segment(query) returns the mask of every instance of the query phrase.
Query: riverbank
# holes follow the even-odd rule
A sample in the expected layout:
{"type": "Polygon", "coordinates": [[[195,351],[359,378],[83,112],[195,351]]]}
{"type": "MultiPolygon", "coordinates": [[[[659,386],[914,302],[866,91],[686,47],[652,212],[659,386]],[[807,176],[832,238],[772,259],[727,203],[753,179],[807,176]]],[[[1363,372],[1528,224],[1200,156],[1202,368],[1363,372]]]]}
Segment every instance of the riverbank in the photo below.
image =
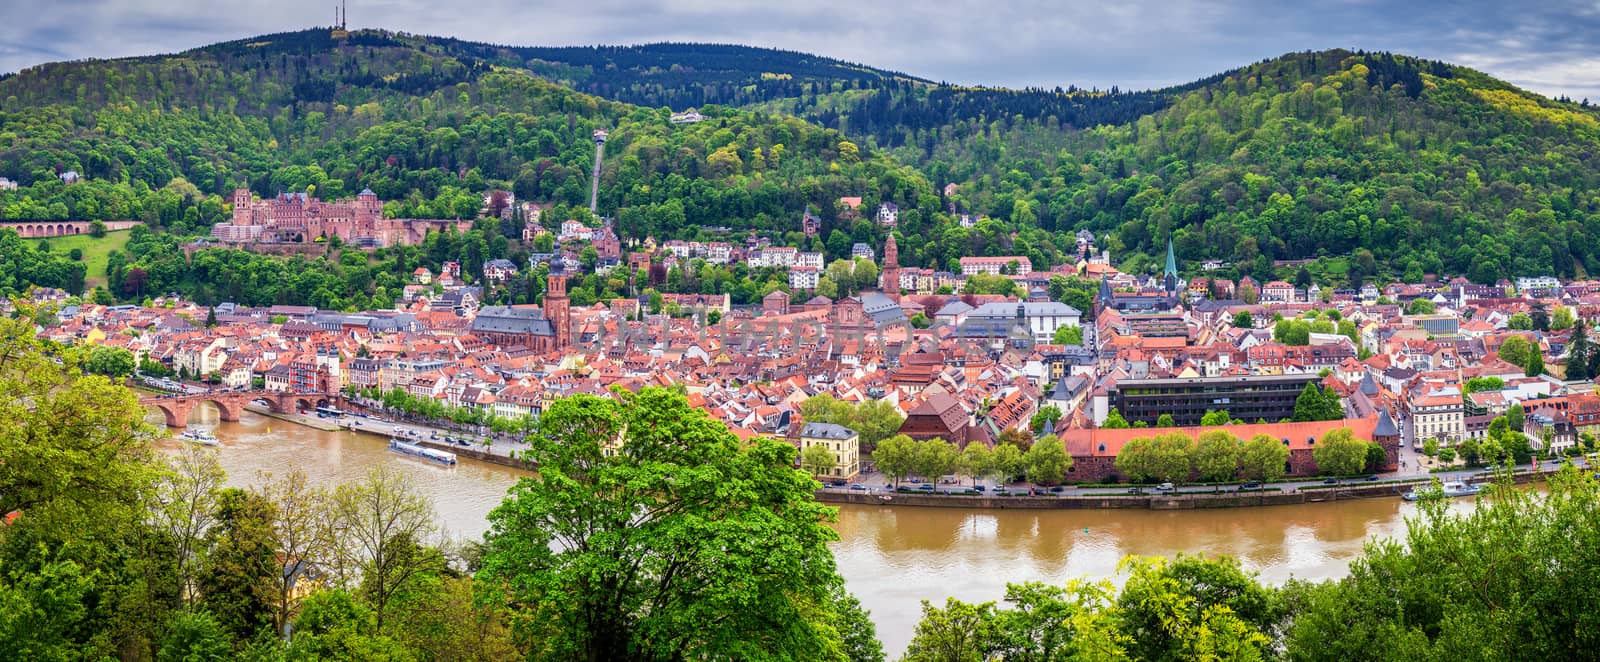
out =
{"type": "Polygon", "coordinates": [[[272,412],[269,407],[254,402],[243,405],[246,410],[259,415],[324,431],[337,431],[344,429],[336,423],[310,415],[290,414],[284,414],[272,412]]]}
{"type": "MultiPolygon", "coordinates": [[[[1128,509],[1149,510],[1191,510],[1294,505],[1356,499],[1399,498],[1411,489],[1429,482],[1428,477],[1367,484],[1363,483],[1294,488],[1286,491],[1269,490],[1242,492],[1191,492],[1172,494],[1062,494],[1022,496],[952,495],[865,491],[831,488],[818,489],[815,494],[819,502],[871,506],[895,506],[987,510],[1021,509],[1038,510],[1128,509]]],[[[1542,481],[1559,468],[1536,471],[1524,471],[1513,474],[1513,482],[1519,484],[1542,481]]],[[[1470,483],[1488,483],[1492,477],[1488,473],[1466,479],[1470,483]]]]}

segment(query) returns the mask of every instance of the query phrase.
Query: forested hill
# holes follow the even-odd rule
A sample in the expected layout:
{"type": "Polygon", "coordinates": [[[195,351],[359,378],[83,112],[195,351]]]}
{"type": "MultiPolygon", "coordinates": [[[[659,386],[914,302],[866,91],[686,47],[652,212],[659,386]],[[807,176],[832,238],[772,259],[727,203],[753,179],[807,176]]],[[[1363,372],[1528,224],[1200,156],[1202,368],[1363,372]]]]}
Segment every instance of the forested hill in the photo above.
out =
{"type": "Polygon", "coordinates": [[[687,232],[700,225],[798,231],[801,209],[816,205],[831,224],[834,199],[850,195],[915,202],[932,192],[929,183],[868,147],[851,144],[841,133],[775,114],[713,106],[703,109],[708,121],[680,126],[669,124],[667,111],[604,100],[550,82],[522,67],[516,49],[376,31],[343,34],[323,29],[256,37],[172,55],[48,64],[0,80],[0,174],[25,185],[17,191],[0,192],[0,214],[9,219],[143,218],[182,232],[199,231],[223,217],[221,194],[244,182],[261,195],[310,189],[328,199],[371,188],[391,204],[386,211],[394,216],[473,217],[487,188],[509,188],[521,199],[579,205],[587,200],[594,129],[610,130],[599,211],[626,219],[625,231],[635,235],[687,232]],[[66,187],[55,176],[72,169],[86,179],[66,187]]]}
{"type": "Polygon", "coordinates": [[[1190,264],[1206,258],[1230,260],[1259,278],[1274,275],[1271,260],[1328,257],[1315,267],[1336,283],[1382,273],[1414,279],[1425,272],[1467,275],[1479,281],[1530,274],[1578,275],[1600,271],[1600,117],[1593,106],[1542,98],[1468,69],[1390,54],[1331,51],[1294,54],[1252,65],[1176,96],[1168,108],[1125,124],[1075,131],[1001,119],[965,139],[938,141],[932,154],[923,156],[934,179],[964,182],[964,204],[1062,233],[1085,226],[1105,238],[1115,254],[1152,266],[1170,234],[1175,238],[1180,259],[1190,264]]]}
{"type": "Polygon", "coordinates": [[[18,192],[0,192],[0,213],[9,218],[149,218],[180,231],[202,229],[222,216],[220,193],[243,181],[262,195],[312,187],[326,198],[372,187],[402,216],[469,216],[487,187],[511,188],[519,198],[578,205],[586,198],[593,129],[610,129],[600,208],[622,219],[626,234],[687,235],[706,227],[771,229],[787,242],[837,255],[855,241],[881,242],[881,229],[834,219],[839,195],[897,203],[904,209],[902,263],[947,268],[962,254],[1025,255],[1041,266],[1067,259],[1074,231],[1087,228],[1129,269],[1150,268],[1171,236],[1186,272],[1205,258],[1229,263],[1216,277],[1288,277],[1272,261],[1322,257],[1309,270],[1329,285],[1351,284],[1373,276],[1416,278],[1424,272],[1467,275],[1479,281],[1532,273],[1577,276],[1600,271],[1600,124],[1595,107],[1532,95],[1473,70],[1386,53],[1323,51],[1288,55],[1158,91],[966,88],[801,53],[733,46],[667,44],[633,47],[523,48],[373,31],[310,30],[218,44],[171,56],[51,64],[0,80],[0,174],[25,183],[18,192]],[[826,219],[822,240],[798,238],[798,212],[814,205],[826,219]],[[672,126],[667,113],[696,105],[710,120],[672,126]],[[991,217],[963,229],[949,208],[991,217]],[[73,168],[88,182],[64,187],[53,176],[73,168]],[[959,186],[950,200],[935,189],[949,182],[959,186]]]}

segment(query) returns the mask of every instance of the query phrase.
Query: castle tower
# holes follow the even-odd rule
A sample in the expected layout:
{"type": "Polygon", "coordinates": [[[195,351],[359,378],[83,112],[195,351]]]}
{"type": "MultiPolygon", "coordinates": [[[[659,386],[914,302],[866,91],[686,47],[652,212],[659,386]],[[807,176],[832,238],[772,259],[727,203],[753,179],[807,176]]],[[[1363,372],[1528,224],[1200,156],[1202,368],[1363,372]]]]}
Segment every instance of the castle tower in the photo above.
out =
{"type": "Polygon", "coordinates": [[[901,293],[898,259],[898,251],[896,241],[892,232],[888,236],[884,249],[884,266],[881,272],[881,280],[880,289],[892,296],[901,293]]]}
{"type": "Polygon", "coordinates": [[[547,277],[547,290],[544,296],[544,314],[554,328],[555,336],[555,349],[565,349],[571,345],[571,332],[569,302],[566,287],[566,275],[557,273],[550,273],[547,277]]]}
{"type": "Polygon", "coordinates": [[[232,225],[253,225],[253,219],[250,190],[246,188],[236,188],[231,197],[232,203],[232,225]]]}

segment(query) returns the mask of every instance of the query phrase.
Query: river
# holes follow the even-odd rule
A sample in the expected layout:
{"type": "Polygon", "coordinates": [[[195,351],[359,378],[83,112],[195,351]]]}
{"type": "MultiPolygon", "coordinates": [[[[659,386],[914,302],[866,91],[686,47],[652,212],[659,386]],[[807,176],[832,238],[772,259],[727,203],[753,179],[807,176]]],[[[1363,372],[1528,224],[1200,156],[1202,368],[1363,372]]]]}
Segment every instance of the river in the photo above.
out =
{"type": "MultiPolygon", "coordinates": [[[[1006,583],[1033,580],[1060,583],[1071,577],[1114,578],[1116,565],[1125,555],[1227,554],[1271,584],[1291,578],[1320,579],[1342,576],[1368,538],[1399,535],[1415,505],[1396,499],[1370,499],[1301,505],[1198,511],[1090,510],[965,510],[842,505],[836,527],[841,539],[832,547],[848,587],[870,611],[890,658],[902,652],[920,615],[920,599],[942,603],[947,596],[976,601],[1001,599],[1006,583]]],[[[478,539],[488,529],[485,517],[521,475],[514,469],[465,460],[456,468],[446,468],[390,453],[382,437],[345,431],[326,432],[246,412],[238,423],[222,423],[212,405],[197,406],[190,425],[212,429],[224,444],[219,456],[233,486],[259,482],[258,472],[280,472],[294,465],[325,485],[358,478],[374,465],[387,464],[403,468],[432,499],[449,536],[478,539]]]]}

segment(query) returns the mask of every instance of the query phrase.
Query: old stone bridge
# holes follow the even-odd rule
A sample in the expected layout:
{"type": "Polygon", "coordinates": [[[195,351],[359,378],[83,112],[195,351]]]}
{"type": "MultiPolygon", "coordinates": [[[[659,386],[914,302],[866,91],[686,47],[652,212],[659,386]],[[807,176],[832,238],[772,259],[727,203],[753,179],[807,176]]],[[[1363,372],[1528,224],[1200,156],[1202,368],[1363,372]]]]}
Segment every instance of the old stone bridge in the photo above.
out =
{"type": "Polygon", "coordinates": [[[342,406],[344,397],[339,394],[260,391],[211,391],[202,393],[153,396],[141,398],[139,404],[159,409],[164,414],[166,426],[174,428],[186,427],[189,414],[196,405],[202,402],[212,402],[219,409],[221,421],[237,421],[246,404],[252,402],[263,402],[273,413],[291,413],[299,409],[309,410],[319,406],[342,406]]]}

